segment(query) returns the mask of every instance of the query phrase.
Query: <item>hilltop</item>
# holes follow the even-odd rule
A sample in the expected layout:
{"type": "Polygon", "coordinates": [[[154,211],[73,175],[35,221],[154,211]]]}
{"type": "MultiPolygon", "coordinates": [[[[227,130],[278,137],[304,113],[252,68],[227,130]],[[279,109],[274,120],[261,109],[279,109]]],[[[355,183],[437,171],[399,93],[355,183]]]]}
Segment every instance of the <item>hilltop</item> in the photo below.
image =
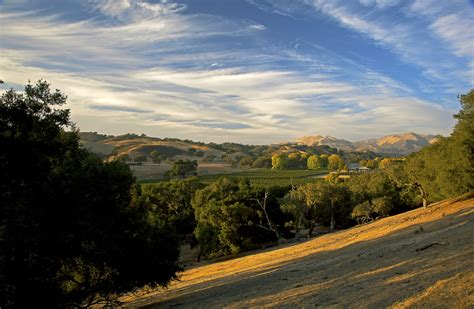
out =
{"type": "Polygon", "coordinates": [[[420,150],[424,147],[437,141],[436,135],[423,135],[409,132],[407,133],[390,135],[384,136],[380,138],[354,142],[329,136],[322,136],[320,135],[301,137],[294,142],[299,145],[304,145],[311,146],[316,145],[320,146],[324,145],[350,152],[363,151],[371,151],[377,153],[393,154],[406,155],[420,150]]]}
{"type": "Polygon", "coordinates": [[[471,308],[474,303],[474,264],[472,260],[474,248],[470,235],[474,235],[474,197],[461,201],[454,199],[434,204],[426,209],[421,208],[398,215],[382,219],[372,223],[329,234],[295,245],[289,245],[248,254],[238,258],[215,263],[202,263],[186,269],[180,276],[180,281],[173,282],[169,288],[149,291],[141,297],[131,296],[122,298],[128,306],[171,307],[178,306],[186,308],[201,307],[310,307],[318,306],[339,308],[356,307],[388,307],[397,308],[416,307],[471,308]]]}

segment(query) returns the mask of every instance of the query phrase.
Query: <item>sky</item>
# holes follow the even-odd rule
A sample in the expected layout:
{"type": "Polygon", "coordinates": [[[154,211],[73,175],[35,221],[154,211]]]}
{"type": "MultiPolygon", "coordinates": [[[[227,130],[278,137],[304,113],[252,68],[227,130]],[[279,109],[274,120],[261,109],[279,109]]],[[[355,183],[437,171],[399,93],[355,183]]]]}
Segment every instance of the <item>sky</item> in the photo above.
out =
{"type": "Polygon", "coordinates": [[[158,137],[171,137],[204,141],[267,144],[309,135],[329,135],[354,141],[411,131],[423,134],[449,134],[454,124],[453,116],[460,108],[457,96],[474,88],[474,0],[175,0],[0,0],[0,77],[5,83],[0,90],[12,88],[21,90],[28,81],[44,79],[67,95],[72,119],[81,130],[117,135],[129,132],[158,137]]]}

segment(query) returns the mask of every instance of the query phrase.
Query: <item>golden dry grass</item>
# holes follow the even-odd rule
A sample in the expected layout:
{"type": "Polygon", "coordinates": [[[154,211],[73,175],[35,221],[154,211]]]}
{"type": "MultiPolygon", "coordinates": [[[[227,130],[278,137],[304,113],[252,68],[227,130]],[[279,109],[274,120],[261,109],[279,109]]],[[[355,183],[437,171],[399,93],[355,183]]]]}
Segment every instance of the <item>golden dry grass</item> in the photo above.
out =
{"type": "Polygon", "coordinates": [[[381,308],[385,307],[402,308],[471,308],[474,304],[474,243],[474,198],[462,201],[448,201],[434,205],[427,209],[418,209],[369,224],[315,238],[303,243],[266,250],[229,260],[215,263],[207,262],[185,270],[181,275],[181,280],[172,283],[169,289],[158,289],[140,297],[130,296],[123,298],[129,307],[172,307],[176,306],[192,308],[204,307],[208,308],[279,307],[381,308]]]}

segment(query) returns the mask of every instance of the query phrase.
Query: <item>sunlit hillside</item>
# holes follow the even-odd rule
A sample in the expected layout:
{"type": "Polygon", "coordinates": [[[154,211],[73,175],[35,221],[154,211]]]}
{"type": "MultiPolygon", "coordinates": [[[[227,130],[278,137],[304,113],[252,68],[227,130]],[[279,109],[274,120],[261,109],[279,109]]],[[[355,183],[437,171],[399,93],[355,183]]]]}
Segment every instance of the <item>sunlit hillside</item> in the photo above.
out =
{"type": "Polygon", "coordinates": [[[435,204],[426,209],[418,209],[361,226],[315,238],[302,243],[251,253],[241,257],[216,263],[210,262],[196,265],[182,272],[179,281],[173,283],[169,289],[158,289],[140,297],[126,297],[129,307],[144,306],[167,308],[177,306],[188,308],[205,307],[209,308],[220,307],[240,308],[247,307],[327,307],[342,308],[353,307],[376,308],[390,307],[399,308],[415,307],[432,308],[467,308],[474,303],[474,266],[472,262],[474,247],[472,240],[474,233],[474,197],[462,201],[450,200],[435,204]]]}

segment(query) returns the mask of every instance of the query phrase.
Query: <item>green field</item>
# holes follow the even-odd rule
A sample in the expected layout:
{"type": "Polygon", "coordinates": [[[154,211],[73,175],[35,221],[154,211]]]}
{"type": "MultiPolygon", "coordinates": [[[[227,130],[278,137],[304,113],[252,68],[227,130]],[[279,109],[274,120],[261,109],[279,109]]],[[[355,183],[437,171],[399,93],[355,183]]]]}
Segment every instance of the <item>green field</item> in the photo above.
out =
{"type": "MultiPolygon", "coordinates": [[[[252,184],[261,185],[281,185],[302,184],[316,181],[315,176],[327,174],[326,170],[311,171],[309,170],[282,170],[261,169],[257,170],[251,170],[232,173],[205,175],[198,176],[199,180],[206,184],[211,183],[222,177],[237,178],[247,178],[252,184]]],[[[163,180],[149,180],[147,181],[143,181],[140,183],[152,184],[163,180]]]]}

